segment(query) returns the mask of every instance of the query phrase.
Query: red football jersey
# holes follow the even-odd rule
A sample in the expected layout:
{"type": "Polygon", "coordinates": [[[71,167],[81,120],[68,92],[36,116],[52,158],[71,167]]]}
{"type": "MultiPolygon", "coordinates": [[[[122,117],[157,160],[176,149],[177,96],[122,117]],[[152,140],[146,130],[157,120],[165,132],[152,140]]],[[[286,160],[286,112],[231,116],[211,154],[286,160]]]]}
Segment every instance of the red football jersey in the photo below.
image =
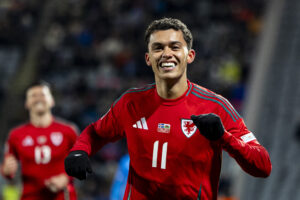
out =
{"type": "Polygon", "coordinates": [[[96,122],[88,126],[82,133],[71,151],[76,150],[84,150],[90,155],[94,153],[106,143],[115,141],[123,137],[127,137],[128,150],[130,157],[130,170],[124,199],[132,199],[136,200],[145,199],[186,199],[216,200],[221,166],[222,148],[232,155],[245,171],[255,176],[269,176],[271,165],[267,151],[258,143],[254,136],[246,127],[242,119],[229,102],[223,97],[188,81],[189,89],[180,97],[173,100],[162,99],[157,93],[155,83],[139,89],[131,89],[124,93],[112,106],[108,113],[96,122]],[[226,130],[223,137],[219,140],[214,142],[207,140],[199,131],[190,119],[191,115],[197,115],[215,113],[220,117],[226,130]]]}
{"type": "Polygon", "coordinates": [[[50,126],[43,128],[36,127],[29,123],[20,126],[15,128],[10,132],[9,137],[6,143],[6,155],[12,154],[20,161],[23,187],[22,200],[62,200],[66,199],[75,200],[76,196],[72,178],[70,178],[70,182],[66,190],[56,193],[54,193],[47,189],[45,185],[45,180],[51,177],[65,172],[64,169],[64,160],[77,138],[77,134],[74,127],[60,121],[54,119],[50,126]],[[64,197],[68,195],[68,199],[64,197]]]}

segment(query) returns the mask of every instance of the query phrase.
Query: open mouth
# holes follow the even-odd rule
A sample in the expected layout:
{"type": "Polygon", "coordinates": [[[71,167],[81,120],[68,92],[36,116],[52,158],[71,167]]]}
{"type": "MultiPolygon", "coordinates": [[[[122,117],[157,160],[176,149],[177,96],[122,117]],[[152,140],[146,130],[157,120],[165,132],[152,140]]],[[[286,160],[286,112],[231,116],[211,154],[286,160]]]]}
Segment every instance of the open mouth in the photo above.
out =
{"type": "Polygon", "coordinates": [[[35,104],[33,105],[43,105],[45,103],[41,101],[37,101],[33,103],[35,104]]]}
{"type": "Polygon", "coordinates": [[[176,67],[176,63],[172,62],[164,62],[160,63],[159,67],[165,69],[166,70],[170,70],[175,68],[176,67]]]}
{"type": "Polygon", "coordinates": [[[45,104],[44,102],[39,101],[33,104],[33,106],[37,108],[42,108],[46,105],[45,104]]]}

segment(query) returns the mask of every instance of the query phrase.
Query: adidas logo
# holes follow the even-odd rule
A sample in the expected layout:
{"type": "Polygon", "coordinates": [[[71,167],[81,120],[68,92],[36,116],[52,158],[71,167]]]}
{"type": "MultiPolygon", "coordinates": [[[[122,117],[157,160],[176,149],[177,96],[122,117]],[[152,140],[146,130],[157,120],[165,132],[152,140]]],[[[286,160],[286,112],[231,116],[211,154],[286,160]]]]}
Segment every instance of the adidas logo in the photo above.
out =
{"type": "Polygon", "coordinates": [[[133,125],[134,129],[135,128],[141,129],[148,130],[148,127],[144,116],[143,118],[142,118],[134,124],[133,125]]]}

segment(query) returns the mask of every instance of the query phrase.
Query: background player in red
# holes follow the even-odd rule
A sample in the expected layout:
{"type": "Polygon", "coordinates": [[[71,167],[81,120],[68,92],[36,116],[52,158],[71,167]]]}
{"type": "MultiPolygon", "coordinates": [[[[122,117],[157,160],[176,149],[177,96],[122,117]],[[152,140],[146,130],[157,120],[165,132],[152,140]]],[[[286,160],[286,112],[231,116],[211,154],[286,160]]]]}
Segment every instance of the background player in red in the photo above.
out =
{"type": "Polygon", "coordinates": [[[253,133],[248,130],[240,116],[226,99],[207,89],[190,82],[187,78],[187,65],[193,62],[196,53],[192,48],[192,36],[186,25],[177,19],[165,18],[151,23],[146,31],[145,38],[148,50],[145,55],[147,65],[151,67],[154,73],[155,83],[141,88],[130,89],[114,102],[109,111],[100,119],[86,128],[80,136],[65,161],[65,168],[67,173],[80,179],[86,179],[86,172],[92,172],[88,157],[99,150],[106,143],[115,141],[125,136],[127,140],[130,163],[129,174],[124,199],[132,199],[136,200],[145,199],[189,199],[216,200],[221,166],[222,149],[227,151],[247,173],[259,177],[268,177],[271,171],[271,164],[268,153],[258,142],[253,133]]]}
{"type": "Polygon", "coordinates": [[[22,200],[61,200],[65,199],[70,200],[76,200],[76,195],[73,183],[72,178],[67,175],[64,170],[64,159],[77,138],[75,127],[70,125],[55,118],[51,113],[51,109],[54,105],[54,101],[49,86],[46,82],[40,81],[31,85],[26,92],[26,98],[25,107],[28,109],[30,118],[29,123],[17,127],[12,130],[6,143],[5,155],[1,170],[2,173],[5,177],[10,179],[14,177],[18,169],[18,160],[21,165],[22,182],[23,184],[22,200]]]}

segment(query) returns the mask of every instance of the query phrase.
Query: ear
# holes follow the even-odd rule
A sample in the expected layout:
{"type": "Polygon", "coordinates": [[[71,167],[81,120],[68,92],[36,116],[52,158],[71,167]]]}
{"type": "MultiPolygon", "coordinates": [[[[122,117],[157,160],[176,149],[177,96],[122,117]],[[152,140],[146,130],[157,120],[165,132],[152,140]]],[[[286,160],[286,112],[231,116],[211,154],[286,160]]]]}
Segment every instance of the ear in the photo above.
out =
{"type": "Polygon", "coordinates": [[[150,66],[151,66],[151,64],[149,54],[147,51],[145,54],[145,60],[147,65],[150,66]]]}
{"type": "Polygon", "coordinates": [[[55,105],[55,101],[53,96],[51,92],[49,90],[49,96],[48,96],[50,103],[50,108],[53,108],[55,105]]]}
{"type": "Polygon", "coordinates": [[[25,109],[28,110],[29,109],[28,106],[27,100],[26,98],[24,105],[25,109]]]}
{"type": "Polygon", "coordinates": [[[194,61],[195,55],[195,50],[194,49],[190,49],[188,52],[187,63],[190,64],[194,61]]]}
{"type": "Polygon", "coordinates": [[[53,108],[55,105],[55,101],[53,97],[54,96],[51,96],[52,100],[51,104],[51,108],[53,108]]]}

